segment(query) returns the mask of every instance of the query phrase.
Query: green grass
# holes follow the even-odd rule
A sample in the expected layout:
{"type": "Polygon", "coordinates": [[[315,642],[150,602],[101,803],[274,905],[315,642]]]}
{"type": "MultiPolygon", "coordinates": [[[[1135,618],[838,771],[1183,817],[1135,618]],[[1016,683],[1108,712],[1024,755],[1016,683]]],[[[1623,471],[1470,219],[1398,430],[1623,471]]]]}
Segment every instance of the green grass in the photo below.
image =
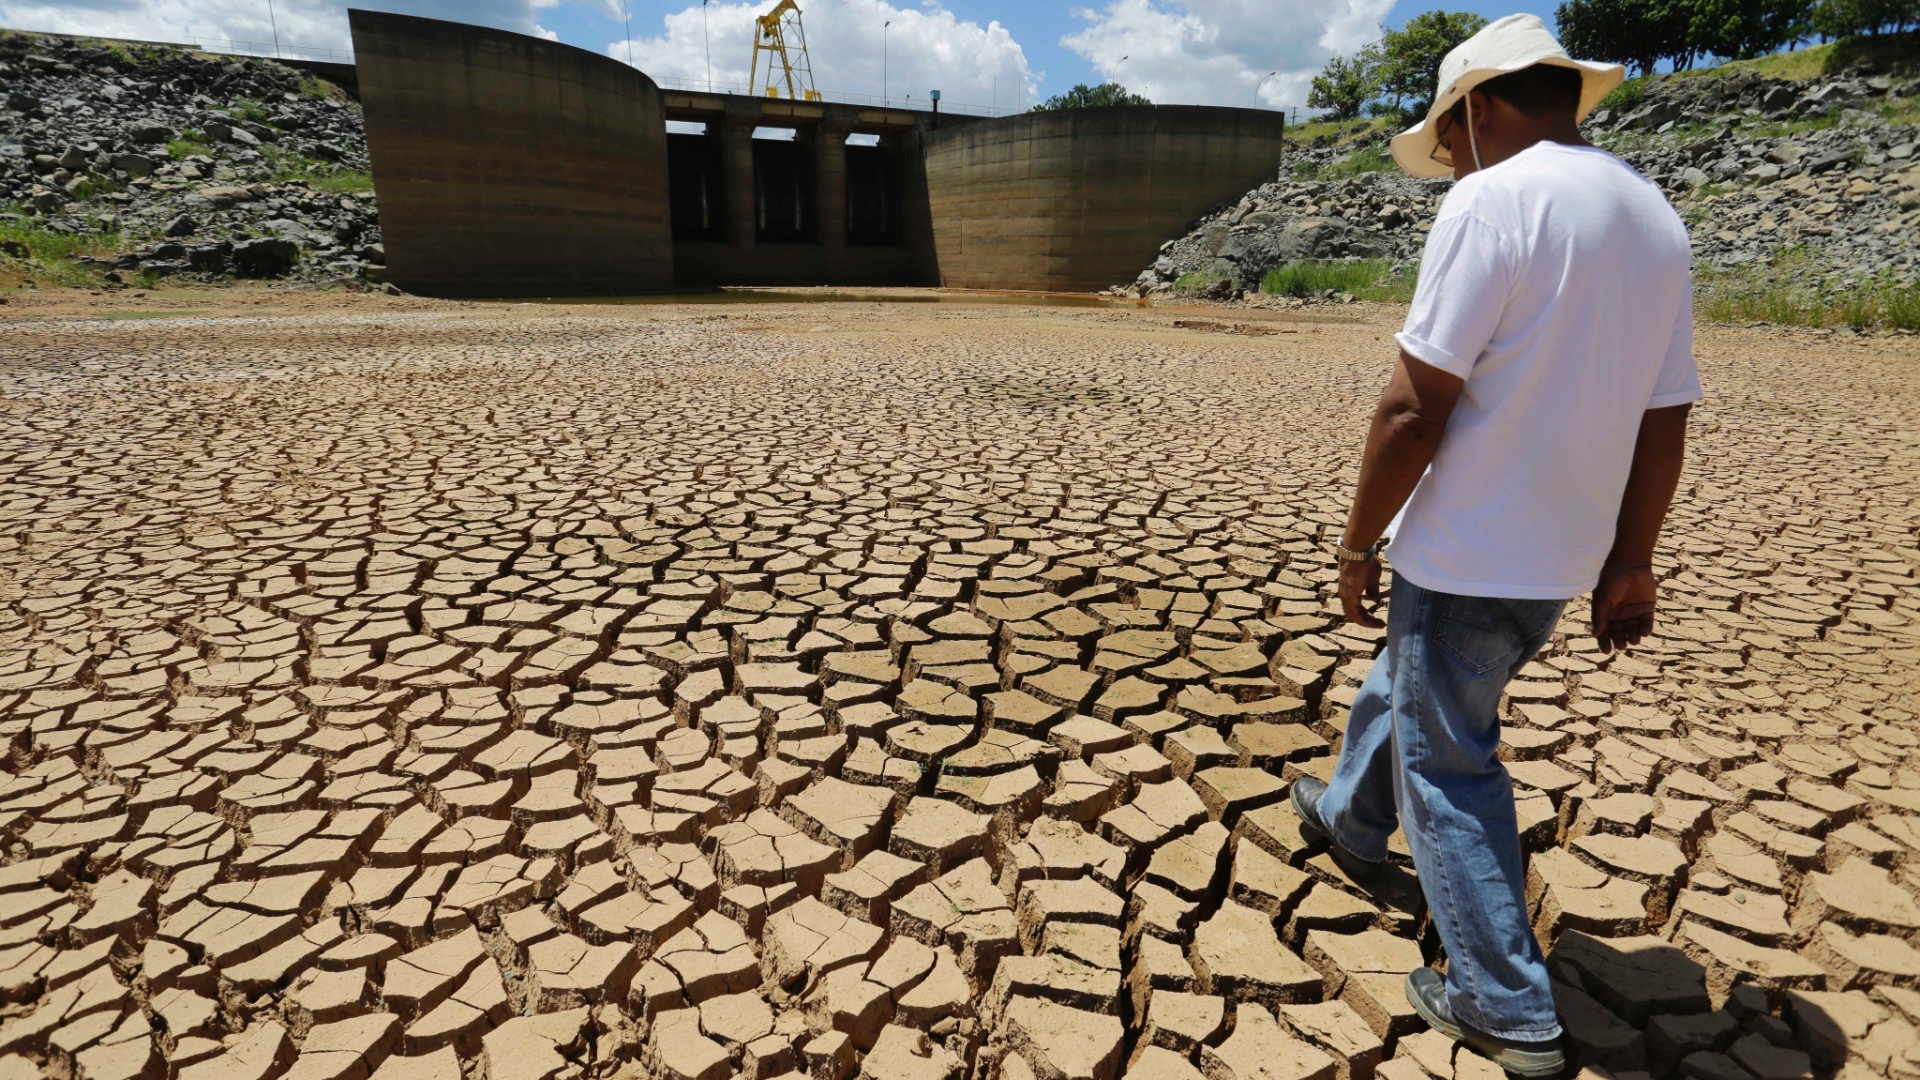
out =
{"type": "Polygon", "coordinates": [[[166,144],[170,160],[181,161],[193,156],[212,156],[212,151],[203,134],[193,129],[184,129],[179,136],[166,144]]]}
{"type": "Polygon", "coordinates": [[[237,99],[230,104],[227,111],[237,120],[246,121],[272,126],[268,113],[262,104],[255,99],[237,99]]]}
{"type": "Polygon", "coordinates": [[[1322,136],[1334,136],[1335,145],[1346,143],[1383,131],[1396,130],[1401,126],[1393,117],[1376,117],[1369,119],[1359,119],[1343,121],[1311,120],[1288,126],[1284,136],[1287,142],[1306,146],[1322,136]]]}
{"type": "Polygon", "coordinates": [[[274,170],[273,177],[274,182],[302,181],[315,190],[333,192],[360,193],[373,192],[373,183],[370,173],[343,168],[335,164],[290,153],[272,144],[264,144],[260,150],[274,170]]]}
{"type": "Polygon", "coordinates": [[[1294,167],[1292,173],[1293,179],[1327,181],[1347,178],[1367,173],[1385,171],[1395,167],[1387,147],[1371,144],[1324,165],[1319,165],[1309,162],[1299,162],[1294,167]]]}
{"type": "Polygon", "coordinates": [[[1909,97],[1898,99],[1885,99],[1873,105],[1872,110],[1893,125],[1911,125],[1920,124],[1920,97],[1909,97]]]}
{"type": "Polygon", "coordinates": [[[1362,148],[1330,164],[1324,171],[1328,179],[1333,179],[1381,171],[1394,167],[1392,159],[1386,147],[1374,143],[1362,148]]]}
{"type": "Polygon", "coordinates": [[[301,96],[318,98],[345,97],[344,91],[336,85],[309,73],[300,73],[295,92],[301,96]]]}
{"type": "Polygon", "coordinates": [[[1636,108],[1646,94],[1649,80],[1644,76],[1626,80],[1607,95],[1600,103],[1600,107],[1611,109],[1616,113],[1624,113],[1636,108]]]}
{"type": "Polygon", "coordinates": [[[372,193],[374,188],[370,172],[341,169],[335,169],[331,172],[320,174],[307,174],[299,178],[306,179],[309,186],[315,190],[350,193],[372,193]]]}
{"type": "MultiPolygon", "coordinates": [[[[20,222],[0,221],[0,286],[20,287],[25,281],[55,285],[98,285],[108,267],[79,264],[76,259],[83,256],[104,257],[118,253],[128,237],[117,231],[98,231],[98,223],[90,220],[86,232],[75,234],[62,233],[46,229],[29,218],[20,222]],[[16,253],[22,250],[27,253],[24,257],[16,253]]],[[[11,206],[9,210],[24,213],[21,207],[11,206]]]]}
{"type": "Polygon", "coordinates": [[[1743,134],[1750,138],[1775,138],[1835,128],[1840,124],[1841,110],[1836,108],[1809,116],[1784,120],[1764,121],[1744,127],[1743,134]]]}
{"type": "Polygon", "coordinates": [[[1844,326],[1856,329],[1899,329],[1920,331],[1920,286],[1900,284],[1884,279],[1845,289],[1820,289],[1808,285],[1816,256],[1802,247],[1783,249],[1765,266],[1736,271],[1706,271],[1697,274],[1696,310],[1700,318],[1720,322],[1758,322],[1819,328],[1844,326]]]}
{"type": "Polygon", "coordinates": [[[1346,293],[1364,300],[1405,303],[1411,300],[1418,273],[1390,274],[1392,263],[1386,260],[1357,260],[1353,261],[1306,261],[1289,263],[1269,269],[1262,279],[1261,290],[1267,294],[1307,298],[1327,292],[1346,293]]]}
{"type": "Polygon", "coordinates": [[[1196,272],[1183,273],[1174,283],[1174,289],[1179,292],[1188,293],[1202,292],[1220,282],[1230,280],[1230,275],[1216,272],[1196,272]]]}
{"type": "Polygon", "coordinates": [[[1804,81],[1841,73],[1864,61],[1886,71],[1902,74],[1920,73],[1920,31],[1871,37],[1856,38],[1745,60],[1728,62],[1714,67],[1694,69],[1666,77],[1683,78],[1717,77],[1748,71],[1772,78],[1804,81]]]}
{"type": "Polygon", "coordinates": [[[1663,146],[1679,145],[1706,137],[1721,129],[1722,125],[1711,123],[1697,123],[1685,125],[1677,125],[1662,135],[1650,130],[1618,131],[1605,133],[1597,139],[1606,148],[1615,153],[1644,149],[1657,143],[1663,146]]]}
{"type": "Polygon", "coordinates": [[[1909,126],[1920,124],[1920,98],[1899,98],[1867,103],[1854,103],[1843,108],[1837,107],[1810,116],[1776,121],[1765,121],[1744,127],[1742,133],[1748,137],[1780,137],[1840,127],[1847,109],[1855,109],[1876,115],[1896,126],[1909,126]]]}

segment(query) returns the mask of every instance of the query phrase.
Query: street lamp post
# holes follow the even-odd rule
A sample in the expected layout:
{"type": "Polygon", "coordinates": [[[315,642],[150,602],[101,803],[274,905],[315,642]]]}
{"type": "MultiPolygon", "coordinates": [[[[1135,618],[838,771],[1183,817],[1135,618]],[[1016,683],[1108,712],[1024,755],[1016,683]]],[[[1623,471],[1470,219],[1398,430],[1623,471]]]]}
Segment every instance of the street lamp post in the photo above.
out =
{"type": "Polygon", "coordinates": [[[623,12],[625,23],[628,61],[629,67],[633,66],[632,40],[631,27],[630,0],[623,0],[623,12]]]}
{"type": "Polygon", "coordinates": [[[277,17],[274,11],[272,0],[268,0],[267,4],[269,12],[276,59],[281,58],[282,52],[277,31],[277,17]]]}
{"type": "Polygon", "coordinates": [[[887,51],[888,31],[892,23],[888,20],[883,23],[883,107],[888,104],[889,87],[888,76],[888,56],[887,51]]]}
{"type": "Polygon", "coordinates": [[[1265,75],[1256,83],[1256,87],[1254,93],[1254,107],[1258,108],[1260,105],[1260,90],[1267,80],[1277,75],[1277,70],[1271,71],[1265,75]]]}
{"type": "Polygon", "coordinates": [[[712,93],[713,87],[711,60],[710,30],[708,25],[707,6],[709,0],[702,0],[703,34],[705,45],[708,92],[712,93]]]}

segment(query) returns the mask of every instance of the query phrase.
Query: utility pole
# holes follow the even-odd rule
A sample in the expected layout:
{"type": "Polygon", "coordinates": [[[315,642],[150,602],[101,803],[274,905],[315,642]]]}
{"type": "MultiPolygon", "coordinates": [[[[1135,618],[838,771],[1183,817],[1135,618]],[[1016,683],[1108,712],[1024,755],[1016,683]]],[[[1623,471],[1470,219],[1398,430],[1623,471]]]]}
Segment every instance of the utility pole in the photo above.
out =
{"type": "Polygon", "coordinates": [[[277,31],[277,17],[274,11],[272,0],[266,0],[269,11],[276,60],[281,58],[282,54],[280,42],[277,31]]]}

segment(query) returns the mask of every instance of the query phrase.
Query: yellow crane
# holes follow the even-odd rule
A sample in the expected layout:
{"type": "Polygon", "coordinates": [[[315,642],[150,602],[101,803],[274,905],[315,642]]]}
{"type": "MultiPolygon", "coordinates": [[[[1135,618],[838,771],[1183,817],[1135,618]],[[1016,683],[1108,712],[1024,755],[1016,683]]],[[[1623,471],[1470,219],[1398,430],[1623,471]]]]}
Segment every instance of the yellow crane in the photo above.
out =
{"type": "Polygon", "coordinates": [[[750,92],[756,95],[763,93],[768,97],[810,101],[823,100],[814,85],[801,17],[801,11],[794,0],[781,0],[773,9],[757,18],[750,92]],[[762,53],[766,54],[766,67],[763,76],[761,66],[762,53]],[[798,44],[790,49],[790,40],[798,44]]]}

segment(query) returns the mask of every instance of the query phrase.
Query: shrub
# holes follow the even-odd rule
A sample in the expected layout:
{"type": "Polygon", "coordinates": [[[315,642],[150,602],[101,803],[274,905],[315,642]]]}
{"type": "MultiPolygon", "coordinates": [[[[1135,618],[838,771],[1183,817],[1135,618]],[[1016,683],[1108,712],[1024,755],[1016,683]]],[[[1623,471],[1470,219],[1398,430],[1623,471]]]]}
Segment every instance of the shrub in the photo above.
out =
{"type": "Polygon", "coordinates": [[[168,142],[167,148],[170,159],[180,161],[193,156],[211,156],[211,148],[206,142],[203,134],[193,129],[185,129],[180,133],[179,137],[168,142]]]}
{"type": "Polygon", "coordinates": [[[1731,272],[1705,272],[1697,275],[1696,313],[1705,320],[1727,322],[1758,322],[1811,327],[1845,326],[1860,330],[1874,328],[1920,330],[1920,286],[1882,279],[1839,290],[1825,290],[1807,283],[1812,255],[1803,248],[1782,249],[1766,266],[1731,272]]]}
{"type": "Polygon", "coordinates": [[[1405,302],[1410,301],[1417,274],[1413,272],[1395,274],[1388,260],[1353,260],[1349,261],[1309,261],[1293,262],[1270,268],[1262,278],[1261,289],[1268,294],[1307,298],[1328,293],[1346,293],[1361,299],[1389,302],[1405,302]]]}
{"type": "Polygon", "coordinates": [[[117,232],[99,230],[97,221],[89,220],[89,229],[80,233],[69,233],[43,228],[18,205],[0,207],[20,214],[19,220],[0,220],[0,281],[17,285],[26,280],[44,284],[68,285],[97,284],[107,268],[98,264],[84,265],[76,261],[83,256],[99,257],[114,254],[122,245],[124,237],[117,232]]]}
{"type": "Polygon", "coordinates": [[[1602,99],[1600,107],[1609,108],[1617,113],[1629,111],[1637,107],[1645,96],[1648,86],[1648,77],[1640,76],[1625,81],[1602,99]]]}
{"type": "Polygon", "coordinates": [[[1394,167],[1390,152],[1386,146],[1381,144],[1370,144],[1324,165],[1318,165],[1309,161],[1296,162],[1292,170],[1293,178],[1299,180],[1336,180],[1373,172],[1385,171],[1394,167]]]}
{"type": "Polygon", "coordinates": [[[274,169],[274,182],[302,181],[317,190],[360,193],[373,191],[373,182],[370,173],[345,169],[331,163],[290,153],[272,144],[266,144],[260,150],[274,169]]]}
{"type": "Polygon", "coordinates": [[[238,99],[231,104],[228,111],[235,118],[244,121],[249,121],[265,125],[271,125],[268,112],[260,102],[250,99],[238,99]]]}
{"type": "Polygon", "coordinates": [[[1881,319],[1884,327],[1920,333],[1920,286],[1909,285],[1901,288],[1889,288],[1881,293],[1881,319]]]}
{"type": "Polygon", "coordinates": [[[1325,171],[1328,177],[1334,179],[1374,172],[1384,171],[1393,167],[1393,162],[1388,148],[1381,144],[1370,144],[1330,164],[1325,171]]]}

